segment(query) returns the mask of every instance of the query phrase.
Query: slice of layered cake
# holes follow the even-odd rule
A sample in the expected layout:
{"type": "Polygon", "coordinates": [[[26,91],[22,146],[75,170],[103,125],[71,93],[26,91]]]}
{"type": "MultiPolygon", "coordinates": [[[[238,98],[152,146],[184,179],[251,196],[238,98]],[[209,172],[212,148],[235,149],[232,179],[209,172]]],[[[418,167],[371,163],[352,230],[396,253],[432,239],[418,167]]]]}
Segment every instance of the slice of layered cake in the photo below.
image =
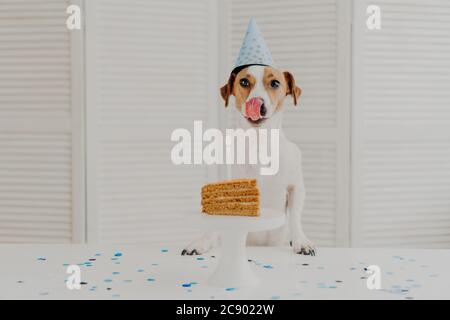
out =
{"type": "Polygon", "coordinates": [[[241,179],[237,180],[231,180],[205,185],[202,189],[202,212],[212,215],[223,215],[246,216],[259,216],[260,209],[259,192],[256,179],[241,179]]]}

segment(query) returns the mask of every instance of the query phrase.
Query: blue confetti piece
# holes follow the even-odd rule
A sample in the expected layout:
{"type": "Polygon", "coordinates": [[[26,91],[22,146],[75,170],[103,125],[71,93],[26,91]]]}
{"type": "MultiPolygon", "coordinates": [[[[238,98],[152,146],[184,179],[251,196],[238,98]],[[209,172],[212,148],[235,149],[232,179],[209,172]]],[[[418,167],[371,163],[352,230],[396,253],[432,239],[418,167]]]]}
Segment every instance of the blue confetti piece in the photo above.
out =
{"type": "Polygon", "coordinates": [[[147,281],[150,282],[154,282],[157,281],[153,278],[148,278],[147,281]]]}
{"type": "Polygon", "coordinates": [[[106,283],[110,283],[114,280],[110,279],[105,279],[104,282],[106,283]]]}
{"type": "Polygon", "coordinates": [[[183,286],[181,287],[187,288],[191,287],[191,284],[190,283],[186,283],[181,285],[183,286]]]}
{"type": "Polygon", "coordinates": [[[199,283],[195,282],[191,282],[191,285],[197,285],[199,283]]]}
{"type": "Polygon", "coordinates": [[[206,259],[202,257],[199,257],[195,260],[203,261],[206,259]]]}
{"type": "Polygon", "coordinates": [[[236,288],[226,288],[225,290],[229,292],[237,290],[236,288]]]}
{"type": "Polygon", "coordinates": [[[120,275],[120,272],[112,272],[112,275],[120,275]]]}
{"type": "Polygon", "coordinates": [[[40,261],[46,261],[47,259],[43,257],[38,257],[37,260],[40,261]]]}
{"type": "Polygon", "coordinates": [[[113,255],[116,257],[121,257],[122,255],[122,253],[121,252],[117,252],[113,255]]]}
{"type": "Polygon", "coordinates": [[[144,272],[146,270],[142,269],[138,269],[137,272],[140,273],[144,272]]]}
{"type": "Polygon", "coordinates": [[[100,253],[96,253],[95,256],[98,257],[102,255],[100,253]]]}
{"type": "Polygon", "coordinates": [[[273,269],[273,266],[271,265],[264,265],[263,267],[266,269],[273,269]]]}
{"type": "Polygon", "coordinates": [[[168,249],[161,249],[162,254],[163,253],[167,253],[168,251],[168,249]]]}

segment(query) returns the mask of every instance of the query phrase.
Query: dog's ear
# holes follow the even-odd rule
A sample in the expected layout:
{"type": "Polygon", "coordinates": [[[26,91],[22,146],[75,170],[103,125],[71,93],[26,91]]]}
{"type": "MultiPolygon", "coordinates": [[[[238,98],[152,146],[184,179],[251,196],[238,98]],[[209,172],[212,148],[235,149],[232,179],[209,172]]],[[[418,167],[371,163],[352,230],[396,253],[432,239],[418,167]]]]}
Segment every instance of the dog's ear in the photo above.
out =
{"type": "Polygon", "coordinates": [[[221,95],[225,102],[225,107],[227,107],[229,103],[229,97],[233,94],[233,90],[234,82],[237,74],[231,73],[228,81],[227,84],[226,84],[220,89],[221,95]]]}
{"type": "Polygon", "coordinates": [[[287,84],[286,95],[290,95],[292,96],[294,101],[294,105],[296,105],[298,104],[298,100],[300,96],[302,91],[301,90],[296,84],[295,80],[292,74],[291,73],[286,71],[284,74],[287,84]]]}

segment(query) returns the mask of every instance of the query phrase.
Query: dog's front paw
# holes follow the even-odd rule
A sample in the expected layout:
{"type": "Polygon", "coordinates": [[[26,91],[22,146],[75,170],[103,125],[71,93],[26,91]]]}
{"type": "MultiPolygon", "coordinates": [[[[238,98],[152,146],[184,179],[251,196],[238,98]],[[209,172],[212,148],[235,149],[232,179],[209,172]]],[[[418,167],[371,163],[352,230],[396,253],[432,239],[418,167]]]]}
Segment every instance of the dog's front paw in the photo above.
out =
{"type": "Polygon", "coordinates": [[[216,239],[209,237],[204,237],[202,238],[197,240],[193,242],[188,246],[181,252],[181,255],[201,255],[206,253],[207,252],[216,245],[216,239]]]}
{"type": "Polygon", "coordinates": [[[317,250],[313,242],[306,238],[302,238],[296,240],[292,242],[292,247],[294,252],[297,254],[313,256],[317,255],[316,254],[317,250]]]}

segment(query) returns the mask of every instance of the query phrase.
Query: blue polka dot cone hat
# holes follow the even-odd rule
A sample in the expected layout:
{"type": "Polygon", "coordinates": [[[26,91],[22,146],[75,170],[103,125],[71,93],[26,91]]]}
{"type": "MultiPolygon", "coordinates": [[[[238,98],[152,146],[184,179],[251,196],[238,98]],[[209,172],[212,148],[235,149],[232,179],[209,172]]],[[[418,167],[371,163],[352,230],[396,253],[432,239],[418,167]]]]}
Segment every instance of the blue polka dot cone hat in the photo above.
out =
{"type": "Polygon", "coordinates": [[[251,65],[259,65],[274,66],[274,62],[271,54],[264,39],[258,26],[254,18],[251,18],[249,22],[247,30],[238,56],[233,70],[234,71],[243,67],[251,65]]]}

